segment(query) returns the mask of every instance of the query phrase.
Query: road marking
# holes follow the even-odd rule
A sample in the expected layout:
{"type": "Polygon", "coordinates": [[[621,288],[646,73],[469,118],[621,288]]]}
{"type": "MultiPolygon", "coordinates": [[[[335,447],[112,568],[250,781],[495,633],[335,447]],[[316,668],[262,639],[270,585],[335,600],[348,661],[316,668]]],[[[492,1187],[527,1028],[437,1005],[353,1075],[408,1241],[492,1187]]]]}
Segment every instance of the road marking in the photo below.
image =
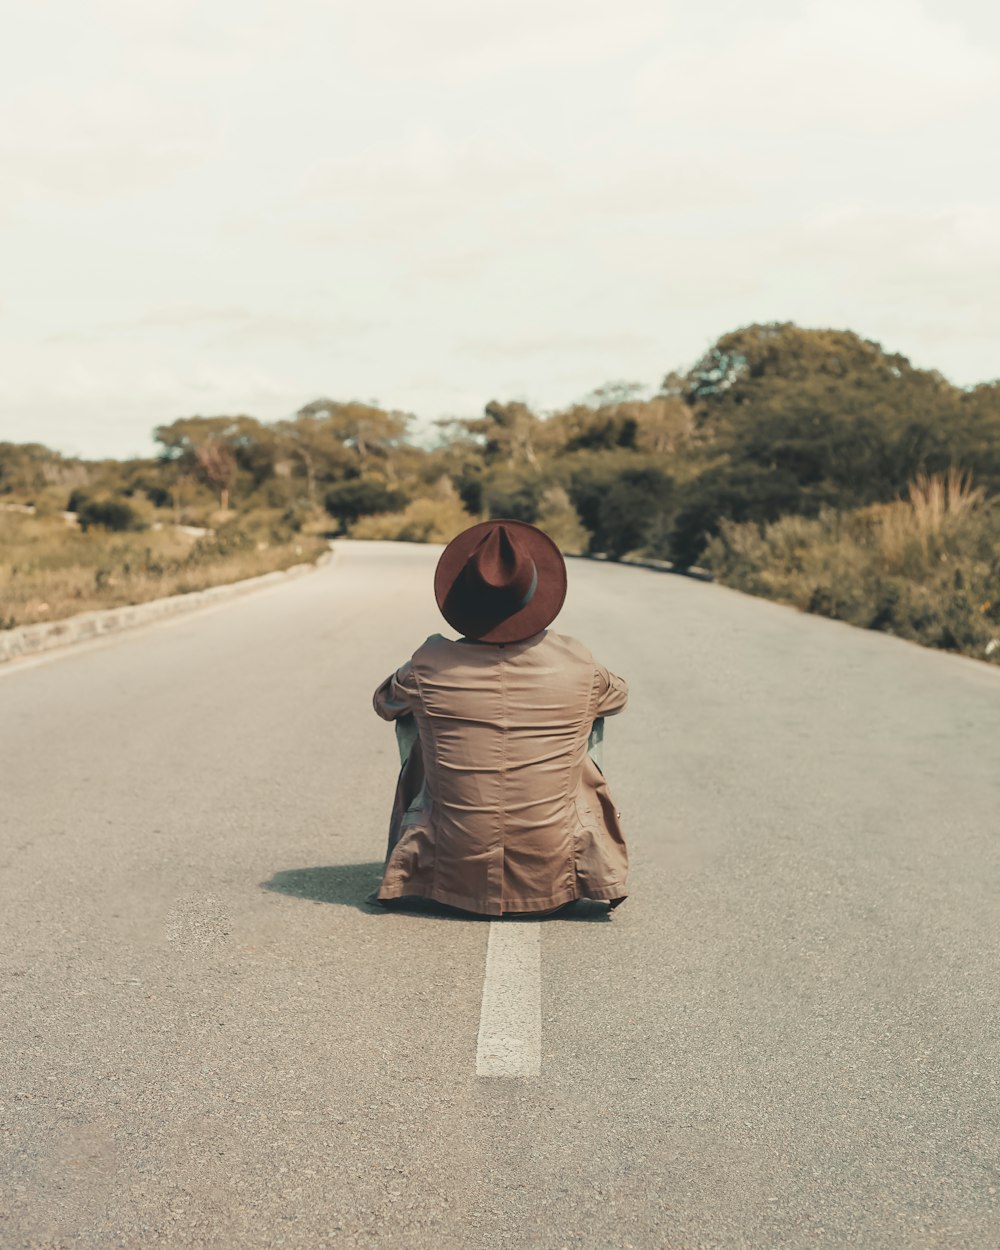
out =
{"type": "Polygon", "coordinates": [[[475,1071],[479,1076],[498,1077],[538,1076],[541,1064],[541,1024],[540,951],[541,925],[536,922],[501,921],[490,924],[475,1071]]]}

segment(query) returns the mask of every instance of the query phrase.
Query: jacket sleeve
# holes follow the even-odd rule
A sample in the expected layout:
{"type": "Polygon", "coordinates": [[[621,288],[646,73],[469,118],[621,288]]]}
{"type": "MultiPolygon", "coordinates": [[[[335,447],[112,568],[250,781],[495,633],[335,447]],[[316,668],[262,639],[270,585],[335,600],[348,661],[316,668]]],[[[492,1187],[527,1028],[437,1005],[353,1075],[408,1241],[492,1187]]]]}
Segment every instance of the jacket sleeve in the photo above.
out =
{"type": "Polygon", "coordinates": [[[594,685],[595,695],[594,718],[613,715],[623,710],[627,704],[629,691],[627,682],[622,678],[612,673],[598,663],[595,669],[594,685]]]}
{"type": "Polygon", "coordinates": [[[373,695],[373,706],[376,713],[383,719],[390,721],[413,712],[419,701],[419,693],[412,667],[411,661],[407,661],[403,666],[384,680],[373,695]]]}

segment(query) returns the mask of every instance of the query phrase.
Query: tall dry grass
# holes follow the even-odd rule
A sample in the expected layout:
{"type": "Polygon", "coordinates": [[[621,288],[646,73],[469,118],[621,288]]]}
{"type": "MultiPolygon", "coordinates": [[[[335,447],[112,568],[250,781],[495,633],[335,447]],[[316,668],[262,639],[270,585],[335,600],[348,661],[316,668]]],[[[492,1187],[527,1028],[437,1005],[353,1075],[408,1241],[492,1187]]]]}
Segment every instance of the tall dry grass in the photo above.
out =
{"type": "Polygon", "coordinates": [[[725,522],[705,553],[705,564],[726,584],[865,627],[879,629],[929,645],[954,650],[1000,663],[1000,508],[961,471],[954,469],[944,473],[917,476],[901,499],[848,512],[825,510],[816,518],[788,516],[766,526],[725,522]]]}
{"type": "Polygon", "coordinates": [[[866,511],[875,518],[879,546],[889,566],[902,566],[915,548],[926,562],[931,562],[942,549],[950,534],[962,527],[964,518],[986,502],[983,490],[973,485],[971,475],[956,468],[951,468],[946,471],[932,475],[918,474],[908,486],[906,498],[886,505],[875,505],[866,511]]]}

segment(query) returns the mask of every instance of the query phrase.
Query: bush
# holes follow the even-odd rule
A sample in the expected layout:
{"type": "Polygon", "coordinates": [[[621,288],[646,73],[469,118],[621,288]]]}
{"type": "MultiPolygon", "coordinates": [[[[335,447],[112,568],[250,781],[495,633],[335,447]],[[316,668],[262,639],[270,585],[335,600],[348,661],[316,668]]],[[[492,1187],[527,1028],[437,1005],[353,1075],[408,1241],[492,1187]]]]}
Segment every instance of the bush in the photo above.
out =
{"type": "Polygon", "coordinates": [[[742,590],[788,602],[806,610],[931,645],[1000,662],[1000,510],[953,476],[938,475],[913,482],[908,499],[846,512],[824,509],[814,518],[788,516],[766,525],[723,521],[702,558],[721,581],[742,590]]]}
{"type": "Polygon", "coordinates": [[[136,507],[123,499],[89,499],[79,502],[76,509],[79,526],[85,532],[93,527],[97,527],[116,532],[140,531],[147,528],[147,523],[136,507]]]}
{"type": "Polygon", "coordinates": [[[587,551],[590,537],[570,499],[566,490],[560,486],[549,487],[542,495],[536,524],[554,540],[562,552],[580,554],[587,551]]]}
{"type": "Polygon", "coordinates": [[[600,511],[600,530],[607,555],[618,559],[627,553],[659,544],[669,529],[673,513],[674,491],[673,479],[657,467],[624,470],[612,484],[602,503],[600,511]]]}
{"type": "Polygon", "coordinates": [[[539,513],[540,499],[545,487],[536,477],[530,479],[507,470],[495,471],[490,473],[481,493],[480,500],[482,508],[487,511],[490,518],[509,518],[535,524],[539,513]]]}
{"type": "Polygon", "coordinates": [[[308,524],[315,521],[323,515],[320,510],[306,499],[297,498],[285,508],[280,517],[280,523],[297,534],[308,524]]]}
{"type": "Polygon", "coordinates": [[[665,542],[675,511],[674,479],[657,466],[632,459],[624,465],[607,457],[595,464],[583,466],[572,474],[570,496],[583,524],[590,533],[589,551],[605,553],[616,560],[629,552],[659,547],[665,542]]]}
{"type": "Polygon", "coordinates": [[[33,500],[33,504],[35,511],[34,515],[39,518],[52,518],[60,515],[64,509],[64,499],[61,492],[50,490],[36,493],[33,500]]]}
{"type": "Polygon", "coordinates": [[[166,486],[155,484],[151,484],[144,487],[145,494],[150,503],[157,508],[164,508],[171,507],[173,503],[173,498],[172,491],[166,486]]]}
{"type": "Polygon", "coordinates": [[[685,484],[677,497],[677,513],[668,542],[660,553],[684,567],[698,563],[706,546],[725,520],[741,522],[772,522],[787,514],[815,514],[822,503],[803,491],[795,477],[786,470],[764,469],[753,466],[734,466],[726,464],[709,469],[685,484]]]}
{"type": "Polygon", "coordinates": [[[467,467],[453,479],[462,504],[469,513],[475,515],[481,514],[484,510],[484,491],[485,487],[482,466],[476,465],[467,467]]]}
{"type": "Polygon", "coordinates": [[[400,509],[407,503],[407,495],[376,480],[359,478],[340,483],[328,492],[324,501],[327,512],[339,522],[342,530],[346,530],[361,517],[400,509]]]}
{"type": "MultiPolygon", "coordinates": [[[[283,510],[259,508],[236,514],[227,514],[229,519],[217,527],[214,537],[222,546],[234,551],[246,549],[253,546],[265,546],[289,541],[297,531],[289,522],[283,510]]],[[[213,536],[207,536],[199,541],[208,542],[213,536]]]]}
{"type": "Polygon", "coordinates": [[[403,511],[361,518],[350,528],[349,535],[353,539],[419,542],[446,542],[476,521],[463,509],[457,490],[446,477],[438,483],[433,497],[413,500],[403,511]]]}

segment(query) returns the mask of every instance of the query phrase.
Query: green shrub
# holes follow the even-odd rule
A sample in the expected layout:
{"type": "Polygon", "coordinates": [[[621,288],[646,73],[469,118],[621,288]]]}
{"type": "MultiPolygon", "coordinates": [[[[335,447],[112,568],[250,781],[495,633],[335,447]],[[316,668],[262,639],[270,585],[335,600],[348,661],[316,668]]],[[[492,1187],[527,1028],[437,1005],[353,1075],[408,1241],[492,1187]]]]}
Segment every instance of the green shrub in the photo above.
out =
{"type": "Polygon", "coordinates": [[[264,480],[248,495],[241,496],[246,505],[252,508],[286,508],[292,505],[302,492],[303,484],[301,479],[290,477],[272,477],[264,480]]]}
{"type": "Polygon", "coordinates": [[[193,565],[210,562],[257,549],[259,543],[263,541],[260,536],[263,531],[252,523],[252,519],[247,516],[237,518],[222,526],[213,533],[206,534],[195,541],[187,557],[187,562],[193,565]]]}
{"type": "Polygon", "coordinates": [[[167,508],[172,506],[173,502],[173,495],[171,490],[166,486],[153,483],[144,487],[145,493],[147,498],[152,505],[157,508],[167,508]]]}
{"type": "Polygon", "coordinates": [[[806,494],[796,479],[788,470],[724,464],[712,467],[690,480],[679,490],[676,501],[677,512],[669,538],[662,550],[657,552],[685,567],[699,563],[706,546],[725,521],[773,522],[784,515],[793,514],[815,515],[823,500],[806,494]]]}
{"type": "Polygon", "coordinates": [[[412,500],[403,511],[359,518],[349,530],[350,537],[354,539],[418,542],[446,542],[476,521],[463,508],[457,490],[445,476],[439,482],[432,497],[412,500]]]}
{"type": "Polygon", "coordinates": [[[295,533],[300,532],[304,526],[314,521],[322,514],[318,508],[306,499],[298,498],[289,504],[280,515],[280,524],[295,533]]]}
{"type": "Polygon", "coordinates": [[[674,509],[674,480],[659,468],[648,467],[624,470],[611,485],[600,509],[600,523],[606,553],[616,559],[630,552],[658,545],[669,531],[674,509]]]}
{"type": "Polygon", "coordinates": [[[140,531],[147,528],[147,523],[137,508],[125,499],[87,499],[79,503],[76,509],[79,526],[85,532],[94,527],[116,532],[140,531]]]}
{"type": "Polygon", "coordinates": [[[473,515],[480,515],[484,510],[484,495],[485,485],[483,468],[480,464],[466,467],[452,478],[457,490],[461,501],[466,511],[473,515]]]}
{"type": "Polygon", "coordinates": [[[846,512],[823,509],[817,517],[786,516],[770,524],[721,522],[718,535],[711,540],[702,558],[719,580],[738,589],[791,603],[803,609],[933,646],[1000,661],[1000,509],[970,489],[962,490],[947,474],[913,482],[908,499],[846,512]]]}
{"type": "Polygon", "coordinates": [[[535,524],[549,535],[564,553],[581,554],[588,550],[590,535],[582,523],[564,487],[554,486],[544,490],[539,503],[539,511],[535,524]]]}
{"type": "Polygon", "coordinates": [[[657,465],[644,462],[641,458],[630,457],[623,465],[617,456],[606,456],[596,463],[582,466],[572,474],[569,494],[582,523],[590,533],[589,550],[617,558],[640,549],[656,555],[670,530],[676,507],[674,479],[657,465]]]}
{"type": "Polygon", "coordinates": [[[509,518],[535,524],[539,513],[540,500],[545,486],[536,476],[528,477],[505,470],[492,470],[484,484],[480,498],[481,505],[491,518],[509,518]]]}
{"type": "Polygon", "coordinates": [[[407,503],[407,496],[399,490],[391,489],[381,481],[359,478],[340,483],[328,492],[324,501],[327,512],[340,523],[341,529],[345,530],[361,517],[400,509],[407,503]]]}
{"type": "Polygon", "coordinates": [[[60,491],[49,490],[37,492],[33,500],[34,515],[39,518],[50,518],[58,516],[64,509],[64,500],[60,491]]]}

